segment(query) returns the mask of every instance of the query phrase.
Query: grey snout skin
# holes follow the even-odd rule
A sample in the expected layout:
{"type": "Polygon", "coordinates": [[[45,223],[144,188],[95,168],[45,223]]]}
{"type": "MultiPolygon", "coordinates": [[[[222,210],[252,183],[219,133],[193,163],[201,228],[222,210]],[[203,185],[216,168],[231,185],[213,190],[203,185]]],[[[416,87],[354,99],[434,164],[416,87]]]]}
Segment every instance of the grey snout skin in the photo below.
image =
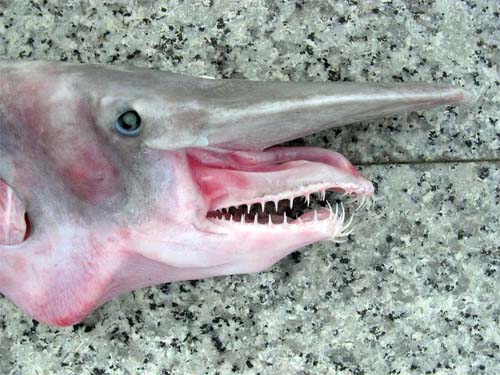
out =
{"type": "MultiPolygon", "coordinates": [[[[189,118],[196,129],[186,140],[196,146],[211,146],[242,150],[261,150],[280,143],[308,135],[329,128],[392,114],[417,110],[444,105],[454,105],[472,101],[470,96],[460,87],[420,83],[388,84],[293,82],[263,82],[236,80],[203,80],[198,90],[193,91],[192,96],[199,105],[198,109],[191,108],[188,112],[179,116],[183,120],[189,118]]],[[[153,147],[163,144],[161,136],[148,144],[153,147]]]]}

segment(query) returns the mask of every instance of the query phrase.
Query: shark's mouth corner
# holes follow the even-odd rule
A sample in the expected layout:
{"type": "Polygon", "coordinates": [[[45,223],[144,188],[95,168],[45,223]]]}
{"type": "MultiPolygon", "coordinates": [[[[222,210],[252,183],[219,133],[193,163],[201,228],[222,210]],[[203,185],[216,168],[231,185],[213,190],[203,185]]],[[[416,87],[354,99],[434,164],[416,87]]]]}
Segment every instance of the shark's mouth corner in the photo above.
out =
{"type": "Polygon", "coordinates": [[[367,180],[341,155],[335,152],[316,148],[279,147],[260,152],[237,151],[220,149],[188,149],[187,153],[194,179],[199,188],[206,211],[206,220],[212,224],[231,230],[262,231],[281,229],[291,231],[305,229],[330,232],[328,237],[338,242],[343,242],[351,232],[353,219],[357,212],[367,206],[373,193],[373,185],[367,180]]]}

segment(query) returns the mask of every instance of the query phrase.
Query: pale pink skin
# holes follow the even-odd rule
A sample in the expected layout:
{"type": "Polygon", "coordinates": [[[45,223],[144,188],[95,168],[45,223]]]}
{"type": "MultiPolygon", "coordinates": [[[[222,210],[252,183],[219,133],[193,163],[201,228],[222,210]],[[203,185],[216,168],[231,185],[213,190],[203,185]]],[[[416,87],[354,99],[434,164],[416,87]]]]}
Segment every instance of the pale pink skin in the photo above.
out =
{"type": "Polygon", "coordinates": [[[207,218],[207,211],[232,205],[291,198],[330,189],[342,190],[359,197],[371,197],[374,188],[340,153],[314,148],[268,148],[272,145],[330,127],[385,114],[463,101],[466,97],[463,91],[454,87],[424,85],[392,86],[310,83],[272,83],[212,80],[175,75],[159,71],[39,62],[0,62],[0,283],[0,292],[37,320],[51,325],[64,326],[79,322],[100,305],[118,294],[159,283],[265,270],[291,252],[312,243],[345,237],[345,222],[325,209],[319,211],[315,221],[312,213],[304,214],[301,221],[270,225],[232,222],[207,218]],[[123,137],[113,127],[116,117],[128,109],[137,110],[143,121],[143,130],[137,138],[123,137]]]}

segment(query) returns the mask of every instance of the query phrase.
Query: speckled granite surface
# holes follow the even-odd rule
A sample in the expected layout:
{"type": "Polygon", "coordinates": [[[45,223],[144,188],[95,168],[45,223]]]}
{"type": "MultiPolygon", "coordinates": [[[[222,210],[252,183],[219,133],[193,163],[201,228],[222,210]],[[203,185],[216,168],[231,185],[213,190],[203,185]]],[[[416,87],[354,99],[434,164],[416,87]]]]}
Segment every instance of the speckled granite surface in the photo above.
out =
{"type": "Polygon", "coordinates": [[[36,324],[4,299],[0,299],[0,367],[5,374],[176,374],[255,373],[426,374],[500,374],[500,195],[499,48],[499,11],[497,1],[380,2],[328,1],[144,1],[0,1],[0,53],[2,57],[130,64],[201,75],[256,79],[307,80],[405,81],[416,80],[451,82],[465,86],[480,98],[468,108],[451,108],[412,114],[327,131],[294,143],[334,148],[362,166],[363,173],[377,183],[376,207],[360,220],[359,229],[351,241],[341,245],[319,244],[291,256],[266,273],[173,284],[138,291],[108,303],[80,325],[60,330],[36,324]]]}

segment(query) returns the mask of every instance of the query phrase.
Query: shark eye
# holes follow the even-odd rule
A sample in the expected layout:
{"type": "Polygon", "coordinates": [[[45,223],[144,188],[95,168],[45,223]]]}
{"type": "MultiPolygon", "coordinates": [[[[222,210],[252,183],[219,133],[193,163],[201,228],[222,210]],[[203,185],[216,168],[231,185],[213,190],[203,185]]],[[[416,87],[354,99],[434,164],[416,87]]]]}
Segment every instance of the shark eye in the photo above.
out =
{"type": "Polygon", "coordinates": [[[114,126],[115,130],[120,134],[125,136],[132,137],[138,136],[141,130],[141,118],[137,112],[133,110],[131,110],[121,114],[117,119],[114,126]]]}

